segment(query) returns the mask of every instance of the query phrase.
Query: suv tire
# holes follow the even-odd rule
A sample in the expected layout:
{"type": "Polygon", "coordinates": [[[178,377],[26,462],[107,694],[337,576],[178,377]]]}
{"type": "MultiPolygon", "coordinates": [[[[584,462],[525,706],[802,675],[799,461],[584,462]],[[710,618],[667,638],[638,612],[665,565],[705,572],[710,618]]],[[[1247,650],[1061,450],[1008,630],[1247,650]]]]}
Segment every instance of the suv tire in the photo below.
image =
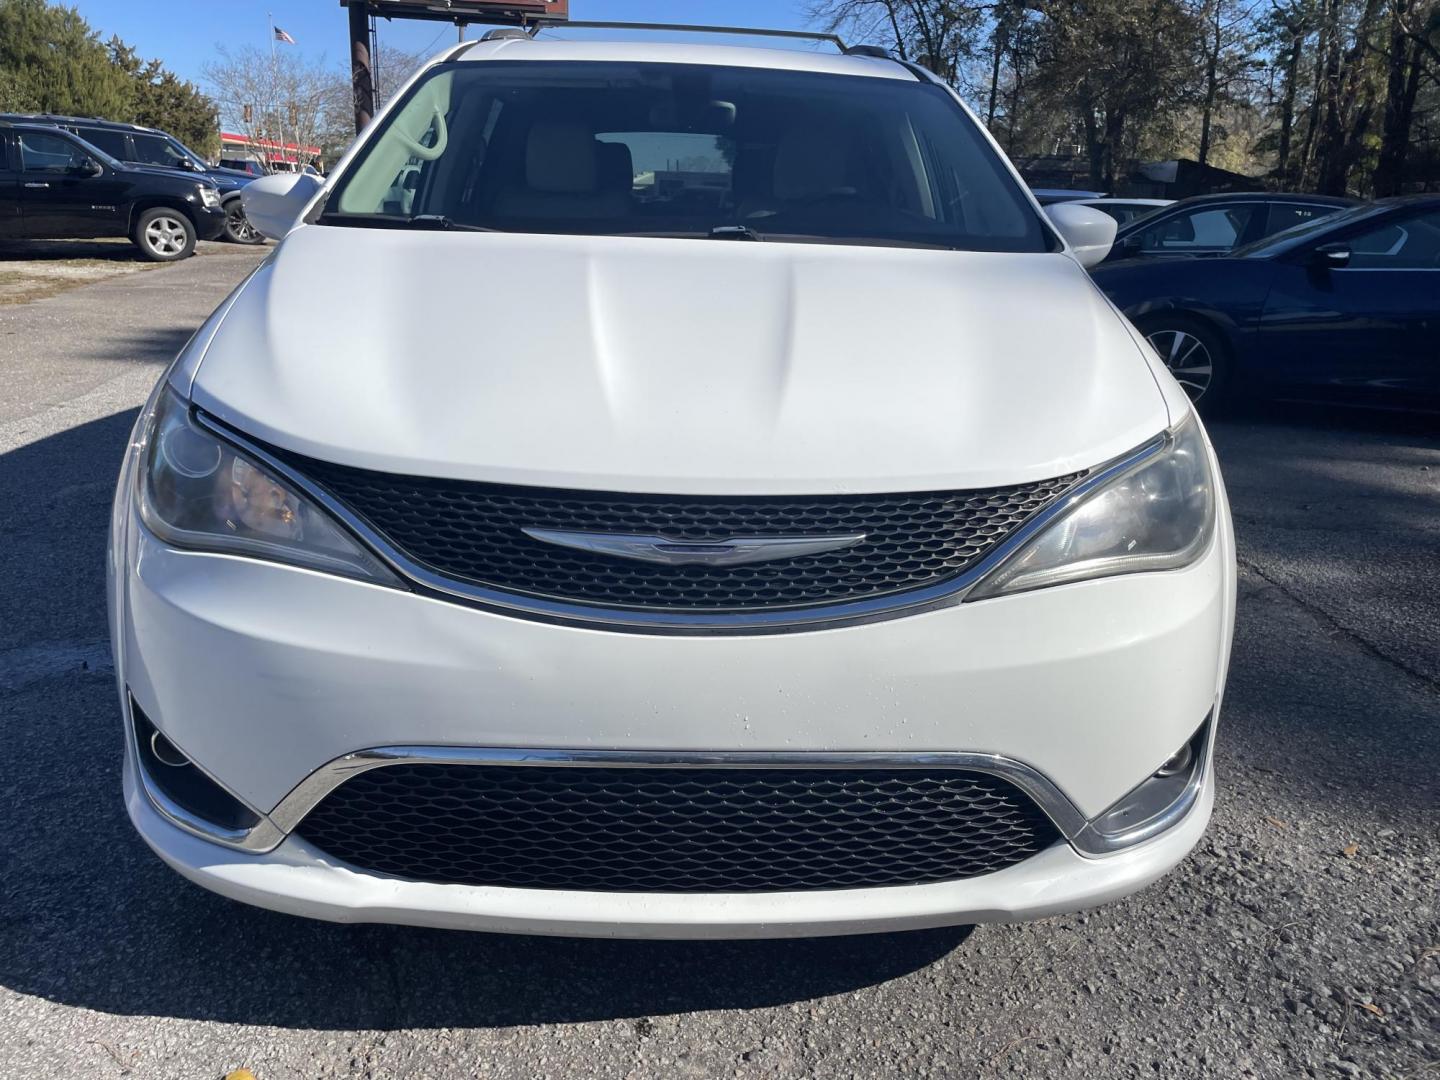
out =
{"type": "Polygon", "coordinates": [[[237,196],[224,204],[226,216],[224,228],[224,237],[228,242],[250,246],[264,243],[266,238],[249,223],[244,214],[242,200],[237,196]]]}
{"type": "Polygon", "coordinates": [[[158,262],[172,262],[186,258],[193,254],[196,243],[196,231],[189,219],[182,211],[163,206],[146,209],[137,218],[131,237],[145,259],[158,262]]]}

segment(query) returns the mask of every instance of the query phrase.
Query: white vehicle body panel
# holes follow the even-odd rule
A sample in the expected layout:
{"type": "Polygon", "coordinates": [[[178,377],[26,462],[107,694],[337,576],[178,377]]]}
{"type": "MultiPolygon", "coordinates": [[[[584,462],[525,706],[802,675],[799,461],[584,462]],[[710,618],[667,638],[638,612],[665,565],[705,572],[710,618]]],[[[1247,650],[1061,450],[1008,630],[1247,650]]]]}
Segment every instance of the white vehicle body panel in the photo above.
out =
{"type": "Polygon", "coordinates": [[[1132,449],[1168,425],[1168,411],[1136,343],[1082,269],[1065,255],[1013,255],[803,244],[738,244],[703,240],[406,232],[301,226],[251,279],[198,368],[191,396],[197,405],[259,440],[316,458],[383,471],[543,486],[681,493],[807,494],[987,487],[1047,478],[1096,465],[1132,449]],[[356,303],[356,280],[387,302],[356,303]]]}
{"type": "Polygon", "coordinates": [[[345,753],[391,744],[663,750],[968,751],[1003,753],[1045,772],[1088,816],[1098,813],[1150,773],[1197,729],[1216,699],[1226,625],[1228,539],[1219,539],[1209,557],[1183,571],[1123,576],[989,600],[856,627],[775,635],[684,636],[616,633],[523,620],[299,569],[232,557],[172,551],[138,529],[128,596],[128,683],[140,705],[194,761],[228,778],[236,795],[265,812],[311,772],[345,753]],[[1093,726],[1128,732],[1123,753],[1093,726]],[[179,651],[189,657],[184,666],[168,662],[179,651]]]}

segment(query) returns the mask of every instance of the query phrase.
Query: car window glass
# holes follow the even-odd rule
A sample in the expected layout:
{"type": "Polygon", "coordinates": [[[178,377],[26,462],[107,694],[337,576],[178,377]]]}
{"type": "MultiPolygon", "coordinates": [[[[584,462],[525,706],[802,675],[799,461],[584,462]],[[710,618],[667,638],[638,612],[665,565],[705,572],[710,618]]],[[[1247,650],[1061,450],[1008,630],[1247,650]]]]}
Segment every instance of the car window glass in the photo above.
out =
{"type": "Polygon", "coordinates": [[[1265,231],[1266,236],[1309,222],[1332,211],[1335,208],[1308,204],[1286,203],[1275,203],[1270,206],[1265,231]]]}
{"type": "Polygon", "coordinates": [[[926,83],[780,70],[649,63],[501,61],[439,67],[414,89],[338,180],[321,223],[365,215],[445,217],[458,224],[514,231],[706,236],[716,229],[744,226],[769,238],[929,245],[991,251],[1049,251],[1050,236],[979,130],[945,90],[926,83]]]}
{"type": "Polygon", "coordinates": [[[37,132],[21,132],[19,138],[22,167],[25,171],[65,173],[85,162],[88,157],[78,146],[61,137],[37,132]]]}
{"type": "Polygon", "coordinates": [[[186,156],[166,139],[160,136],[144,134],[136,134],[132,136],[135,149],[135,160],[142,163],[158,165],[174,168],[182,167],[181,163],[189,160],[186,156]]]}
{"type": "Polygon", "coordinates": [[[1440,269],[1440,211],[1384,225],[1352,237],[1348,242],[1352,255],[1349,265],[1350,269],[1440,269]]]}
{"type": "Polygon", "coordinates": [[[1256,208],[1254,204],[1242,204],[1228,207],[1205,207],[1177,214],[1141,232],[1141,249],[1154,251],[1219,249],[1224,250],[1234,247],[1244,232],[1256,208]]]}
{"type": "Polygon", "coordinates": [[[131,160],[131,155],[126,142],[125,132],[105,129],[81,128],[76,130],[81,138],[121,161],[131,160]]]}

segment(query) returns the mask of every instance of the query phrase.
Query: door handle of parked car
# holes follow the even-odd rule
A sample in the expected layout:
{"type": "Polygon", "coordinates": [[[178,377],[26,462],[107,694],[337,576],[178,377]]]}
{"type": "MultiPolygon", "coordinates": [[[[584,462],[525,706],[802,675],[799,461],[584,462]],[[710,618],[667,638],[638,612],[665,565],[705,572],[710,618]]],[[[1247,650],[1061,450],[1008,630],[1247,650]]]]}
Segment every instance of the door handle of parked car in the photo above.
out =
{"type": "Polygon", "coordinates": [[[36,189],[46,189],[50,186],[48,182],[26,182],[24,185],[25,188],[36,189]]]}

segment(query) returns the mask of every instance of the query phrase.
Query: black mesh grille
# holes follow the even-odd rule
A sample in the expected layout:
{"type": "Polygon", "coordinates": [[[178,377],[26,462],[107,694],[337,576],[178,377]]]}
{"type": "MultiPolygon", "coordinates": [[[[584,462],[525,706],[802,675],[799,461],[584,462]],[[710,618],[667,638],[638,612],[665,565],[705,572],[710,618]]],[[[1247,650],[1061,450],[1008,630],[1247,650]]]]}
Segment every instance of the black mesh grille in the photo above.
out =
{"type": "Polygon", "coordinates": [[[397,476],[293,458],[292,463],[338,497],[411,558],[444,576],[516,593],[617,607],[722,612],[831,603],[932,585],[963,572],[1034,513],[1069,488],[1084,474],[1015,486],[983,490],[875,495],[780,497],[687,497],[559,490],[397,476]],[[866,534],[867,540],[842,550],[732,567],[658,565],[556,546],[524,535],[524,527],[660,535],[676,541],[719,540],[740,536],[866,534]]]}
{"type": "Polygon", "coordinates": [[[1007,782],[985,774],[952,770],[875,771],[619,768],[413,764],[380,767],[352,778],[334,791],[302,822],[298,833],[322,850],[356,867],[416,881],[591,891],[722,892],[828,889],[948,881],[988,873],[1020,862],[1056,841],[1056,829],[1028,797],[1007,782]]]}

